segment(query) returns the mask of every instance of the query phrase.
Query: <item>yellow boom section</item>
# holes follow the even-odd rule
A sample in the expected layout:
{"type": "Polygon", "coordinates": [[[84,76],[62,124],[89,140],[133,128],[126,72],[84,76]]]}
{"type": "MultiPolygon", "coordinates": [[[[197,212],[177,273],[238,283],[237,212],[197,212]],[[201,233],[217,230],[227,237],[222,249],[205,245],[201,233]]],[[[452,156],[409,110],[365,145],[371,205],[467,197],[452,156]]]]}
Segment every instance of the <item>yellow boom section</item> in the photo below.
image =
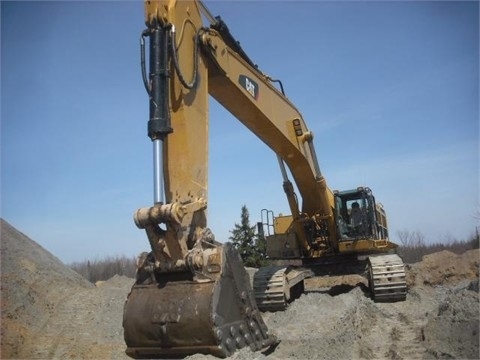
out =
{"type": "Polygon", "coordinates": [[[333,232],[335,228],[333,221],[333,195],[320,172],[313,146],[313,134],[308,129],[300,113],[292,103],[272,85],[268,77],[252,66],[227,43],[221,33],[211,28],[202,30],[204,26],[201,20],[201,11],[205,8],[197,1],[175,1],[146,1],[146,17],[147,25],[157,22],[173,24],[177,32],[176,45],[178,51],[179,67],[187,80],[193,78],[195,72],[198,80],[193,89],[188,90],[181,84],[176,74],[172,76],[170,100],[173,133],[168,137],[166,184],[167,201],[193,201],[196,196],[206,197],[208,159],[207,155],[208,103],[206,97],[206,91],[211,95],[266,144],[286,163],[290,170],[302,198],[302,208],[291,208],[295,205],[289,200],[292,214],[300,212],[310,218],[317,215],[328,219],[333,232]],[[196,40],[199,48],[195,54],[196,40]]]}

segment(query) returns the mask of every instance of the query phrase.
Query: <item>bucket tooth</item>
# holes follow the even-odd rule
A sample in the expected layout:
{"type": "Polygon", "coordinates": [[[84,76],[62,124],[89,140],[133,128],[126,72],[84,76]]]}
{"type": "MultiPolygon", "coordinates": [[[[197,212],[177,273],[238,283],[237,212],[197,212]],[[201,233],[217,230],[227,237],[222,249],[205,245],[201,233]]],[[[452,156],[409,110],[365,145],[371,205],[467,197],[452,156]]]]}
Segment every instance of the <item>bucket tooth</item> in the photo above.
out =
{"type": "Polygon", "coordinates": [[[162,273],[156,275],[159,281],[148,284],[137,282],[132,288],[125,304],[123,321],[124,335],[127,346],[126,354],[134,358],[148,358],[157,357],[162,358],[181,357],[197,353],[209,354],[219,357],[228,357],[238,349],[249,346],[252,351],[262,350],[276,343],[276,338],[269,333],[257,307],[248,276],[238,253],[230,243],[217,247],[221,265],[209,280],[204,276],[197,278],[194,274],[162,273]]]}

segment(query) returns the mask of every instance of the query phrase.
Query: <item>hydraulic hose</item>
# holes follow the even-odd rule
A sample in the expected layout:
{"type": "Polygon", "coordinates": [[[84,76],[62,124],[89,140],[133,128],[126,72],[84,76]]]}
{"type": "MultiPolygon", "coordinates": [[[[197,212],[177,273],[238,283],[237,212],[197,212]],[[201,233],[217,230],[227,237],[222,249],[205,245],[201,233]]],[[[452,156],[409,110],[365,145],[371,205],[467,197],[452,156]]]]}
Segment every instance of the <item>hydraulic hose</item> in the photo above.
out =
{"type": "Polygon", "coordinates": [[[175,27],[176,26],[172,25],[171,30],[171,44],[172,58],[175,70],[181,83],[184,87],[188,89],[192,89],[196,86],[198,75],[198,64],[199,52],[198,48],[199,40],[201,33],[206,30],[203,28],[201,28],[196,32],[194,40],[194,68],[192,78],[190,82],[187,82],[180,68],[176,46],[176,34],[175,27]]]}

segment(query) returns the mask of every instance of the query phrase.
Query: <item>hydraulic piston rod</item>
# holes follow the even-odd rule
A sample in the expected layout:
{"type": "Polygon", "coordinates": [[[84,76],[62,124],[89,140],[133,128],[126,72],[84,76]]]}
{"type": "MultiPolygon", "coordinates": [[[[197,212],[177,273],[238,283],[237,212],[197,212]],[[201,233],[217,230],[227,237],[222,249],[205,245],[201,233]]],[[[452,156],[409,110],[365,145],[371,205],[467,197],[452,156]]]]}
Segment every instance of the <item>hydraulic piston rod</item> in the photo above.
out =
{"type": "Polygon", "coordinates": [[[164,183],[163,160],[163,140],[155,139],[153,142],[153,169],[154,191],[154,204],[165,204],[164,189],[164,183]]]}

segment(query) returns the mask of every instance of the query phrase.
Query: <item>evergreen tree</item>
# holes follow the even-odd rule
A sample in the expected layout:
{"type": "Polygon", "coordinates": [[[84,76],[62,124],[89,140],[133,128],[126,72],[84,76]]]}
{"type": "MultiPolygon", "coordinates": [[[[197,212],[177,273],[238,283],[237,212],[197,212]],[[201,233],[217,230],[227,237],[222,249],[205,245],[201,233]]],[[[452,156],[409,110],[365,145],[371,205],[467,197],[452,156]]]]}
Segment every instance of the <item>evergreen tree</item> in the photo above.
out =
{"type": "Polygon", "coordinates": [[[265,265],[266,249],[265,239],[260,237],[255,234],[255,226],[250,226],[249,213],[247,207],[243,204],[241,211],[241,224],[234,224],[234,228],[231,232],[232,236],[229,238],[239,253],[243,261],[245,266],[254,267],[259,267],[265,265]]]}
{"type": "Polygon", "coordinates": [[[266,240],[264,236],[262,235],[257,235],[255,244],[256,243],[255,247],[256,251],[257,267],[260,267],[268,265],[267,255],[266,248],[266,240]]]}

